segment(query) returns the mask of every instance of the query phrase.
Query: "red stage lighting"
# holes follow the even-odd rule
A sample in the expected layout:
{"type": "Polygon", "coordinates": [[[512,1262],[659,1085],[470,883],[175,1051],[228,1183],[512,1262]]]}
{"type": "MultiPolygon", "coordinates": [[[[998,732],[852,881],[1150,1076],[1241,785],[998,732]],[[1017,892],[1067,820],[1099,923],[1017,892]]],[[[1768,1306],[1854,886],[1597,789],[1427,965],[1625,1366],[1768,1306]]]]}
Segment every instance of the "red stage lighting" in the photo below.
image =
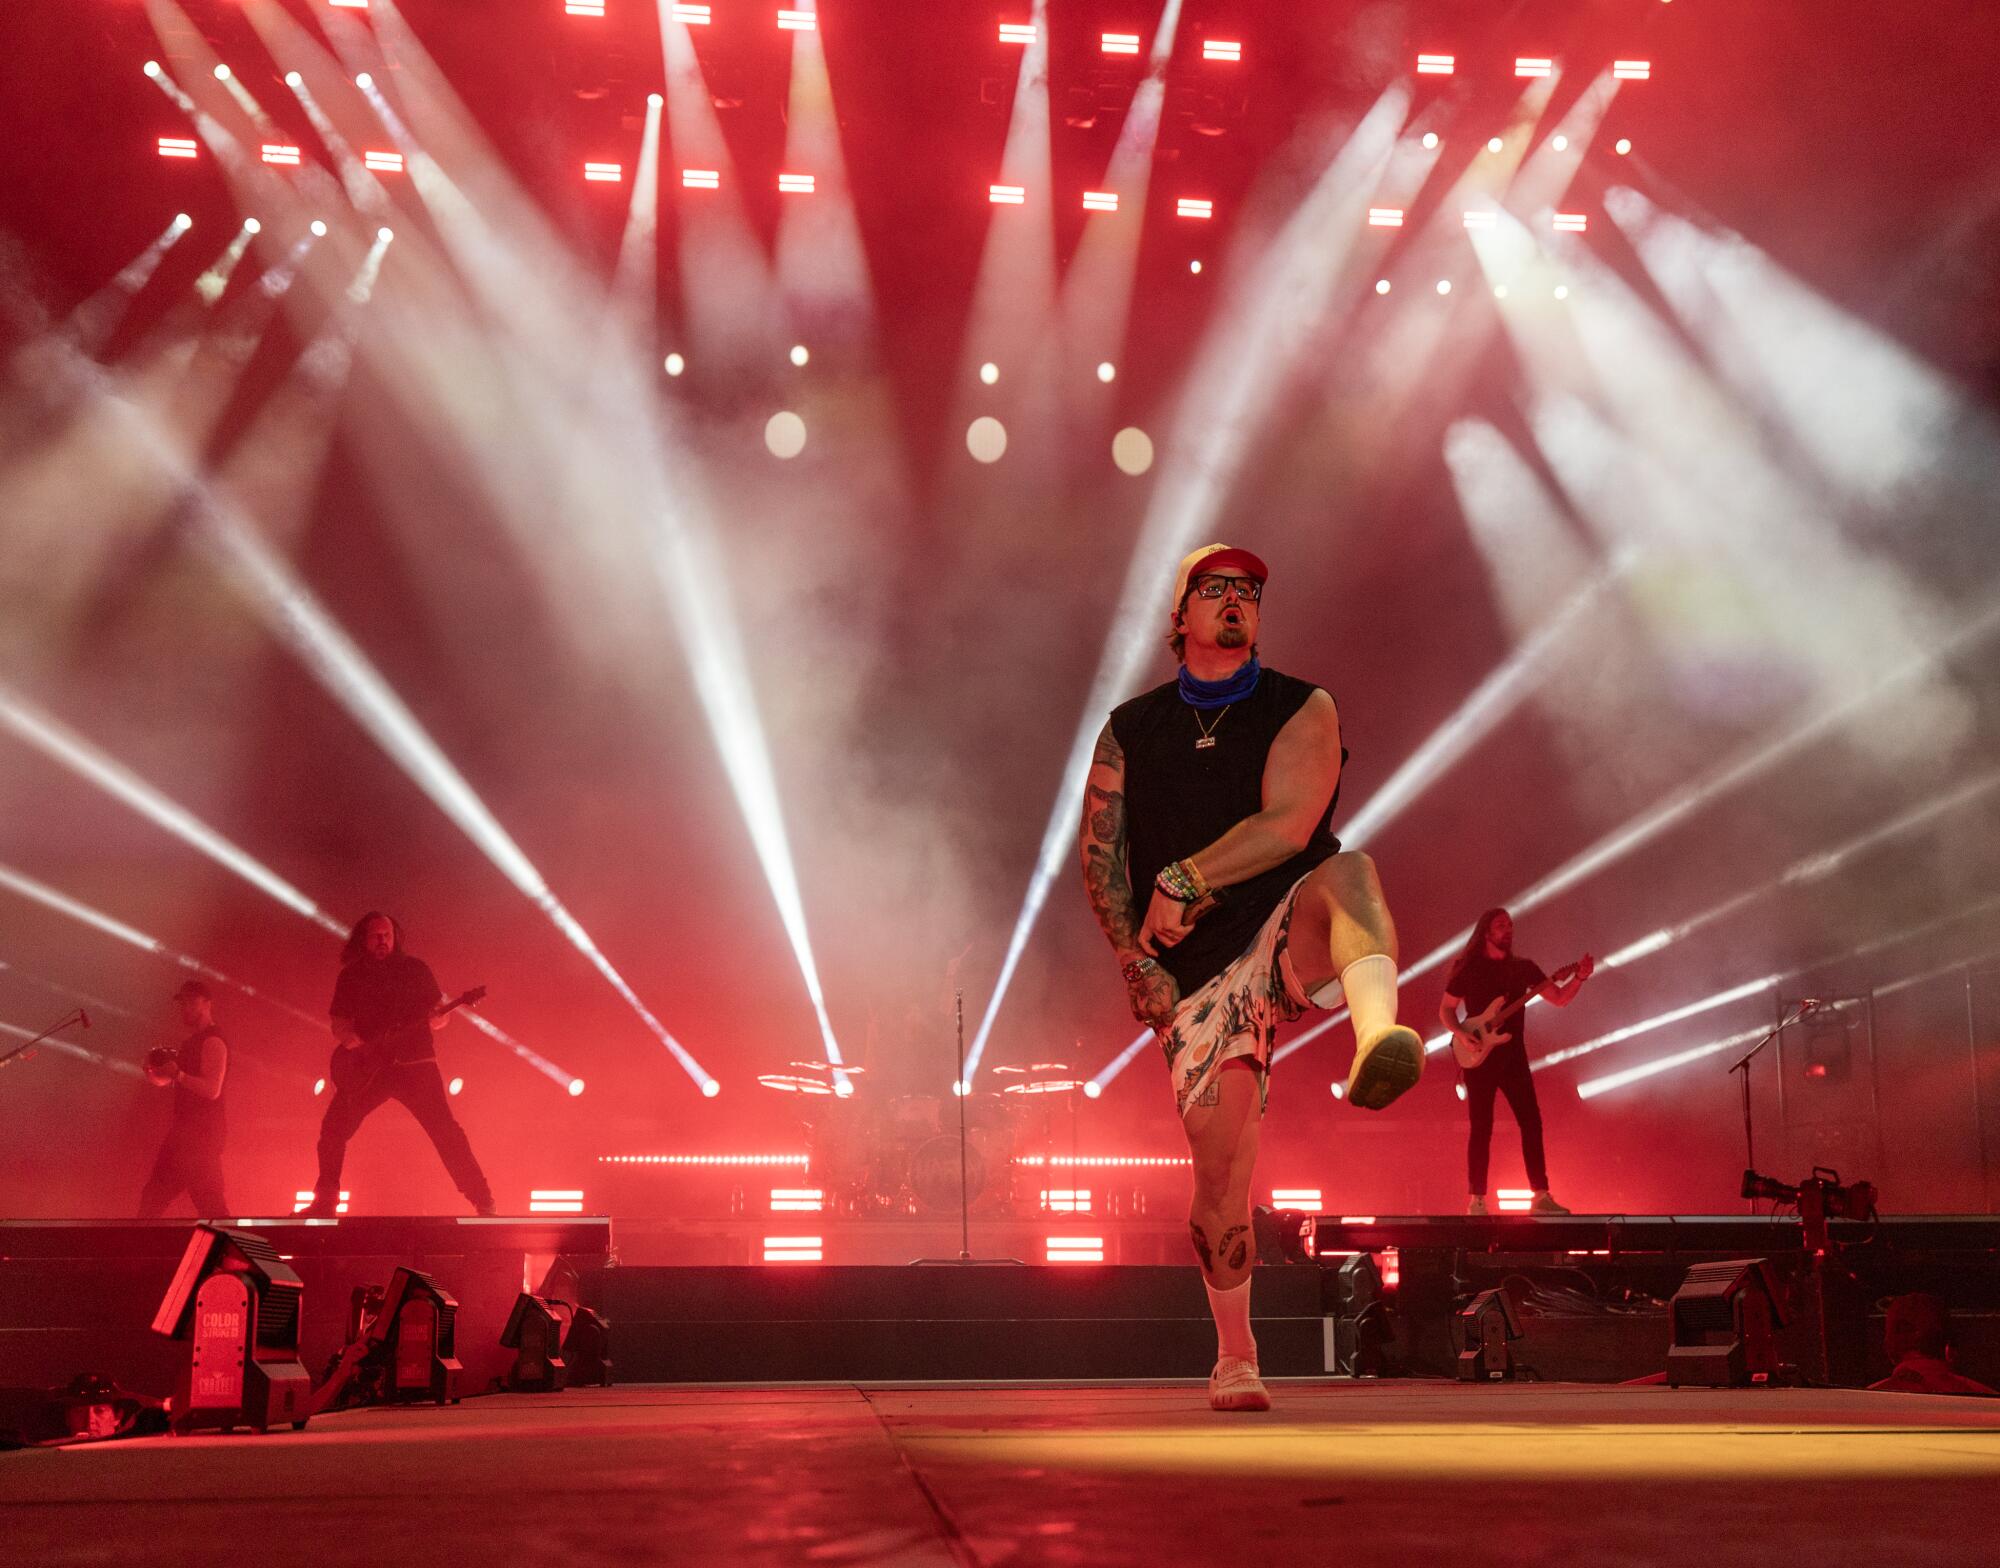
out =
{"type": "Polygon", "coordinates": [[[622,181],[622,165],[617,163],[597,162],[585,162],[584,167],[584,179],[588,182],[617,183],[622,181]]]}
{"type": "Polygon", "coordinates": [[[719,171],[685,168],[681,172],[681,181],[684,188],[693,189],[719,189],[719,171]]]}
{"type": "Polygon", "coordinates": [[[767,1237],[763,1238],[762,1261],[766,1263],[810,1262],[823,1262],[823,1239],[818,1236],[792,1237],[767,1237]]]}
{"type": "Polygon", "coordinates": [[[190,138],[168,137],[159,137],[157,144],[159,157],[193,159],[197,157],[198,149],[196,141],[190,138]]]}
{"type": "Polygon", "coordinates": [[[797,31],[816,31],[816,13],[811,11],[791,9],[780,9],[777,15],[777,25],[780,30],[797,31]]]}
{"type": "Polygon", "coordinates": [[[1203,60],[1230,62],[1240,62],[1242,58],[1242,44],[1238,41],[1205,40],[1203,46],[1203,60]]]}
{"type": "Polygon", "coordinates": [[[404,157],[400,152],[377,151],[365,151],[363,157],[365,169],[379,173],[404,173],[404,157]]]}
{"type": "Polygon", "coordinates": [[[999,41],[1004,44],[1027,45],[1034,43],[1037,35],[1035,26],[1031,23],[1026,24],[1000,22],[999,27],[999,41]]]}
{"type": "Polygon", "coordinates": [[[534,1214],[582,1214],[584,1192],[580,1189],[532,1189],[530,1195],[529,1213],[534,1214]]]}
{"type": "Polygon", "coordinates": [[[1417,58],[1417,74],[1450,75],[1455,73],[1455,56],[1447,54],[1419,54],[1417,58]]]}
{"type": "Polygon", "coordinates": [[[1586,214],[1568,213],[1555,213],[1553,220],[1553,227],[1556,232],[1571,233],[1586,233],[1588,220],[1586,214]]]}
{"type": "Polygon", "coordinates": [[[269,165],[297,166],[301,165],[301,154],[297,147],[278,144],[263,144],[261,149],[262,161],[269,165]]]}
{"type": "Polygon", "coordinates": [[[1101,1236],[1082,1237],[1048,1236],[1045,1242],[1045,1260],[1050,1264],[1100,1263],[1104,1261],[1103,1240],[1101,1236]]]}
{"type": "Polygon", "coordinates": [[[1619,80],[1650,80],[1651,66],[1650,61],[1634,60],[1616,60],[1613,67],[1613,78],[1619,80]]]}
{"type": "Polygon", "coordinates": [[[997,204],[1023,205],[1025,201],[1025,187],[996,184],[990,184],[989,189],[989,203],[997,204]]]}
{"type": "Polygon", "coordinates": [[[1118,210],[1119,199],[1117,193],[1086,191],[1083,195],[1082,202],[1083,208],[1088,211],[1114,212],[1118,210]]]}
{"type": "Polygon", "coordinates": [[[816,176],[809,174],[790,174],[780,173],[778,177],[778,188],[781,193],[792,194],[814,194],[816,189],[816,176]]]}
{"type": "Polygon", "coordinates": [[[1101,34],[1101,49],[1104,54],[1135,56],[1140,52],[1140,38],[1137,34],[1107,33],[1101,34]]]}
{"type": "Polygon", "coordinates": [[[1386,227],[1402,227],[1404,223],[1404,210],[1391,208],[1370,208],[1368,215],[1369,226],[1386,227]]]}
{"type": "Polygon", "coordinates": [[[1177,203],[1177,215],[1181,217],[1206,220],[1213,217],[1213,201],[1208,199],[1188,198],[1180,198],[1177,203]]]}
{"type": "Polygon", "coordinates": [[[1533,57],[1517,57],[1515,65],[1515,75],[1520,78],[1547,78],[1553,75],[1554,63],[1551,58],[1533,57]]]}

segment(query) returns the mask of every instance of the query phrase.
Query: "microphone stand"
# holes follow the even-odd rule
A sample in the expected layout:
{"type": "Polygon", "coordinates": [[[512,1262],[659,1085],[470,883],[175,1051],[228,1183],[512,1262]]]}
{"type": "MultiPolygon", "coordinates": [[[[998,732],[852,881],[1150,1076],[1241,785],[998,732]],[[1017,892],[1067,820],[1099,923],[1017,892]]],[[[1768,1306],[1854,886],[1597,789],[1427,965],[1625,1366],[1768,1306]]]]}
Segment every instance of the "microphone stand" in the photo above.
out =
{"type": "Polygon", "coordinates": [[[84,1022],[87,1028],[86,1015],[82,1009],[77,1009],[66,1015],[58,1022],[20,1045],[0,1056],[0,1066],[4,1066],[19,1058],[25,1058],[32,1054],[36,1047],[73,1023],[84,1022]]]}
{"type": "MultiPolygon", "coordinates": [[[[1741,1095],[1746,1145],[1745,1174],[1755,1170],[1750,1071],[1751,1062],[1788,1027],[1801,1021],[1814,1007],[1811,1001],[1801,1000],[1792,1016],[1784,1019],[1755,1043],[1748,1052],[1730,1067],[1729,1072],[1742,1072],[1741,1095]]],[[[1756,1201],[1753,1197],[1749,1202],[1751,1213],[1756,1213],[1756,1201]]]]}
{"type": "Polygon", "coordinates": [[[954,989],[954,1006],[956,1042],[956,1068],[952,1089],[958,1102],[958,1133],[961,1186],[961,1250],[955,1259],[921,1258],[913,1261],[913,1265],[955,1264],[966,1265],[993,1263],[1020,1265],[1021,1260],[1011,1258],[979,1259],[972,1255],[969,1240],[969,1208],[968,1137],[966,1101],[969,1096],[969,1086],[965,1081],[965,1053],[963,999],[962,989],[954,989]]]}

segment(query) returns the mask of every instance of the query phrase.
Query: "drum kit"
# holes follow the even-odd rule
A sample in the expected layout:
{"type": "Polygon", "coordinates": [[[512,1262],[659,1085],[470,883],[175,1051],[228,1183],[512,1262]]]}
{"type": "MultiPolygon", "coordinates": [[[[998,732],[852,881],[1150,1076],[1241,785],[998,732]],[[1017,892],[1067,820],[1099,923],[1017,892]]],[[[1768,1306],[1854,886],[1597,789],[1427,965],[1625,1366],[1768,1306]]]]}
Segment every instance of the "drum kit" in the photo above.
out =
{"type": "Polygon", "coordinates": [[[1075,1138],[1075,1108],[1084,1086],[1064,1062],[995,1068],[995,1076],[1010,1080],[996,1092],[972,1094],[965,1099],[962,1173],[958,1108],[949,1097],[915,1094],[870,1094],[862,1067],[793,1061],[786,1072],[759,1076],[765,1089],[813,1101],[800,1106],[808,1140],[808,1181],[821,1190],[826,1211],[854,1218],[887,1218],[906,1215],[939,1216],[959,1209],[962,1195],[972,1213],[1002,1216],[1036,1204],[1039,1195],[1015,1190],[1021,1154],[1051,1150],[1061,1120],[1068,1120],[1071,1143],[1075,1138]]]}

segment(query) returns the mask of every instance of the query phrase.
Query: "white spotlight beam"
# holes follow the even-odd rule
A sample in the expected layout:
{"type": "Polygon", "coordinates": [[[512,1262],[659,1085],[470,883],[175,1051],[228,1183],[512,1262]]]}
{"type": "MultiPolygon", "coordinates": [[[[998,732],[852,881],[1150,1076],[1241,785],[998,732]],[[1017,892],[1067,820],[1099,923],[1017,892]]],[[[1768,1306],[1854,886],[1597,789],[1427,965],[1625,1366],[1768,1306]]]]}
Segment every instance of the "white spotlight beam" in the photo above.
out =
{"type": "Polygon", "coordinates": [[[0,724],[44,754],[116,798],[290,909],[339,936],[347,930],[300,890],[242,850],[131,771],[0,682],[0,724]]]}
{"type": "Polygon", "coordinates": [[[0,960],[0,971],[105,1015],[136,1019],[137,1013],[91,993],[84,992],[21,968],[4,960],[0,960]]]}
{"type": "Polygon", "coordinates": [[[991,997],[967,1058],[966,1080],[975,1072],[1020,958],[1054,881],[1071,862],[1091,755],[1106,712],[1127,693],[1148,657],[1156,654],[1177,560],[1220,515],[1251,441],[1286,383],[1286,372],[1345,270],[1368,200],[1393,150],[1408,104],[1408,89],[1393,86],[1374,104],[1245,279],[1241,291],[1206,335],[1176,419],[1176,430],[1132,559],[1117,610],[1062,777],[1025,899],[991,997]]]}
{"type": "Polygon", "coordinates": [[[794,32],[784,171],[813,177],[813,193],[783,200],[775,245],[776,279],[793,327],[813,341],[868,343],[873,337],[875,307],[868,264],[839,134],[822,34],[817,29],[794,32]]]}
{"type": "Polygon", "coordinates": [[[74,308],[65,327],[82,353],[95,357],[123,317],[132,300],[141,292],[169,251],[192,227],[178,216],[167,224],[164,230],[109,283],[74,308]]]}
{"type": "Polygon", "coordinates": [[[320,1030],[325,1027],[324,1021],[272,997],[122,921],[49,886],[8,865],[0,864],[0,886],[113,938],[278,1009],[320,1030]]]}
{"type": "Polygon", "coordinates": [[[372,663],[247,523],[209,496],[196,496],[192,509],[203,543],[278,638],[294,652],[329,693],[484,854],[542,912],[603,977],[705,1092],[711,1077],[636,994],[372,663]]]}

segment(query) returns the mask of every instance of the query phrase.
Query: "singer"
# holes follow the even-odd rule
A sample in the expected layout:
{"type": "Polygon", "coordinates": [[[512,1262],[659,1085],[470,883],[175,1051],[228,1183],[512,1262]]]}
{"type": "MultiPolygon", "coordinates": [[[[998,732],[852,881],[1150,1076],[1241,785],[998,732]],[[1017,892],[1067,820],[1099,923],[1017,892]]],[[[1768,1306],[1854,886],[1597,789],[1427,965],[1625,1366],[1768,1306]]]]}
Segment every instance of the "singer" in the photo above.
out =
{"type": "Polygon", "coordinates": [[[183,1190],[190,1195],[199,1218],[221,1218],[230,1212],[223,1194],[222,1159],[226,1128],[223,1089],[228,1063],[227,1045],[213,1018],[213,998],[206,984],[190,978],[173,995],[183,1026],[192,1031],[177,1047],[156,1049],[146,1057],[146,1077],[157,1087],[173,1090],[173,1120],[138,1204],[139,1218],[158,1218],[183,1190]]]}

